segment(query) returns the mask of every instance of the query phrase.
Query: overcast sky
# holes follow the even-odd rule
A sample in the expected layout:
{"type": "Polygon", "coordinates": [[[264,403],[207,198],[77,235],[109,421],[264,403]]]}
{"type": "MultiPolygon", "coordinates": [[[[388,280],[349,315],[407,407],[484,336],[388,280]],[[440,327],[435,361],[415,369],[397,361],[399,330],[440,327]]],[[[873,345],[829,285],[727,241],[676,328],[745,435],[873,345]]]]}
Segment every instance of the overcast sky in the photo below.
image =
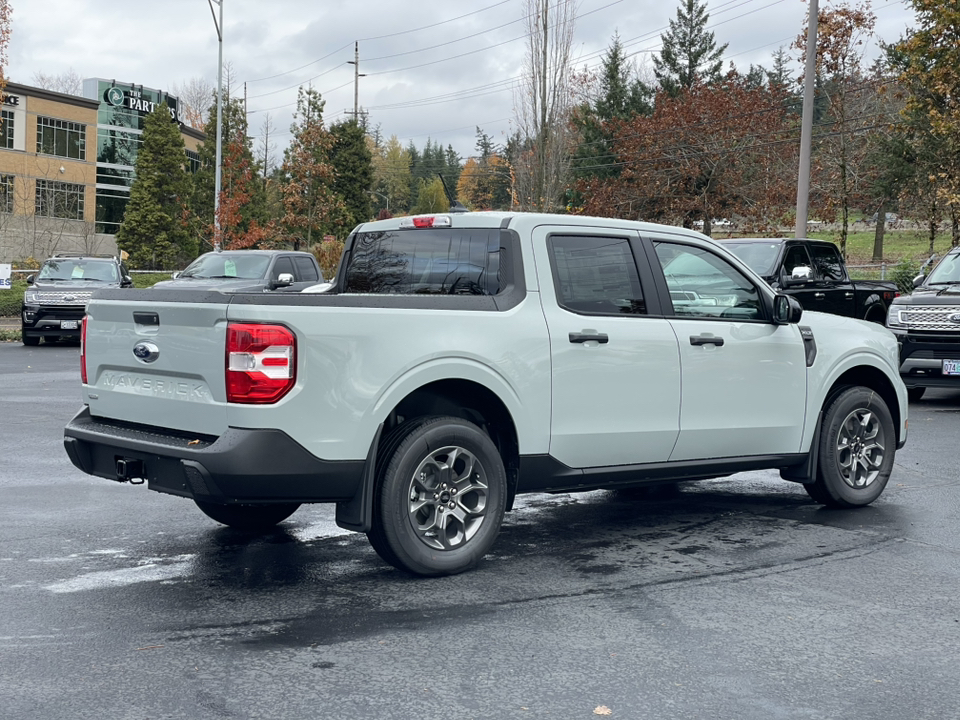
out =
{"type": "MultiPolygon", "coordinates": [[[[251,135],[257,135],[267,112],[278,131],[277,143],[285,146],[299,84],[312,84],[327,99],[325,118],[333,121],[354,108],[353,65],[354,41],[360,41],[360,104],[386,136],[397,135],[404,144],[412,139],[421,148],[429,137],[467,156],[474,153],[475,126],[479,125],[499,143],[510,133],[515,83],[525,54],[523,0],[419,0],[412,2],[377,0],[224,0],[224,62],[233,64],[234,94],[241,95],[246,82],[251,135]]],[[[165,90],[198,76],[217,82],[217,36],[208,0],[11,0],[14,8],[9,73],[10,80],[31,86],[36,72],[54,75],[73,69],[83,77],[101,77],[165,90]]],[[[633,60],[650,71],[650,56],[659,52],[661,33],[675,15],[680,0],[580,0],[573,48],[578,66],[596,67],[614,32],[618,32],[633,60]]],[[[771,55],[802,32],[807,4],[804,0],[709,0],[710,27],[719,44],[729,43],[725,58],[745,70],[751,63],[771,67],[771,55]]],[[[913,23],[913,12],[900,0],[873,0],[879,38],[894,41],[913,23]]]]}

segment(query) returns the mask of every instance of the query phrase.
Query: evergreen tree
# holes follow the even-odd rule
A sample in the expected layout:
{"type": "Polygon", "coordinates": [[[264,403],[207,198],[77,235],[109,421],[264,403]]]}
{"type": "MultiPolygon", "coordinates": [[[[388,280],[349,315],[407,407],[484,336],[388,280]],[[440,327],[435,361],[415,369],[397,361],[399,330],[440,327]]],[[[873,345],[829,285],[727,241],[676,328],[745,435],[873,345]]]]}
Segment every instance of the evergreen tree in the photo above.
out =
{"type": "Polygon", "coordinates": [[[413,214],[422,214],[446,212],[450,206],[443,184],[439,176],[435,176],[432,181],[421,180],[419,185],[417,202],[412,211],[413,214]]]}
{"type": "Polygon", "coordinates": [[[370,191],[373,185],[374,175],[372,158],[363,129],[353,120],[333,124],[329,131],[334,138],[329,158],[336,174],[332,190],[341,197],[345,204],[346,212],[343,225],[337,229],[337,236],[344,236],[358,224],[369,221],[372,215],[370,191]]]}
{"type": "Polygon", "coordinates": [[[197,256],[197,244],[189,228],[188,203],[191,191],[191,184],[186,167],[185,147],[177,123],[172,121],[168,107],[161,102],[145,120],[141,147],[135,164],[136,178],[131,188],[131,194],[124,218],[116,236],[118,248],[129,253],[131,265],[141,269],[165,269],[181,267],[197,256]]]}
{"type": "Polygon", "coordinates": [[[311,249],[326,234],[333,234],[344,225],[346,212],[343,200],[334,190],[335,171],[329,160],[335,139],[324,127],[322,113],[325,102],[318,91],[301,87],[298,94],[297,109],[291,129],[292,139],[286,151],[283,168],[284,178],[282,191],[285,213],[282,222],[295,248],[311,249]]]}
{"type": "Polygon", "coordinates": [[[652,90],[636,77],[627,61],[619,35],[615,34],[602,62],[599,94],[594,102],[581,105],[573,114],[573,125],[579,130],[580,140],[573,158],[573,165],[576,177],[611,177],[619,174],[620,168],[612,151],[613,141],[612,120],[628,120],[637,115],[649,115],[652,111],[652,90]]]}
{"type": "Polygon", "coordinates": [[[721,78],[722,56],[728,45],[717,47],[713,32],[705,30],[709,15],[705,0],[682,0],[675,19],[669,20],[669,29],[662,37],[662,49],[660,55],[653,58],[655,76],[662,89],[672,97],[678,96],[682,90],[691,88],[698,80],[708,84],[717,83],[721,78]]]}

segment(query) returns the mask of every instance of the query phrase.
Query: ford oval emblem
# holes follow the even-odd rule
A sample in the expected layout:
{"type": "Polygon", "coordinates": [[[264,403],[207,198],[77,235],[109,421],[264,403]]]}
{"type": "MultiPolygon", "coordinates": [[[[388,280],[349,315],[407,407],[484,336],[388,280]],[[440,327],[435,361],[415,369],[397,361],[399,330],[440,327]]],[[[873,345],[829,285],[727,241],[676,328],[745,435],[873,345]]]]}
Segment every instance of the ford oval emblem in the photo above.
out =
{"type": "Polygon", "coordinates": [[[960,324],[960,313],[956,313],[948,316],[948,318],[951,322],[960,324]]]}
{"type": "Polygon", "coordinates": [[[151,363],[157,360],[159,356],[159,349],[155,344],[147,342],[141,342],[134,346],[133,351],[134,356],[139,360],[145,363],[151,363]]]}
{"type": "Polygon", "coordinates": [[[65,295],[62,299],[66,302],[72,302],[76,300],[76,297],[72,295],[65,295]]]}

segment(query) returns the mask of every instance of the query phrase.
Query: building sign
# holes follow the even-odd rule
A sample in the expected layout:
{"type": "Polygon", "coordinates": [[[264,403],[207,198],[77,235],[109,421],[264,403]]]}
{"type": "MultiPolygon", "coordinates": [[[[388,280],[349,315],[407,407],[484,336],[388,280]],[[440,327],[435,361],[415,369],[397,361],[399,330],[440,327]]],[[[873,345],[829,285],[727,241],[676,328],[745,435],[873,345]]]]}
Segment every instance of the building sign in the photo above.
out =
{"type": "Polygon", "coordinates": [[[6,289],[10,289],[12,283],[11,279],[12,271],[12,264],[4,264],[0,263],[0,290],[6,289]]]}
{"type": "Polygon", "coordinates": [[[172,119],[184,125],[185,121],[183,115],[182,106],[175,97],[167,95],[161,100],[160,93],[153,91],[147,92],[133,88],[126,90],[116,86],[111,86],[103,94],[103,99],[108,105],[133,111],[141,115],[147,115],[154,111],[158,102],[168,107],[172,119]]]}
{"type": "Polygon", "coordinates": [[[3,105],[18,106],[20,105],[20,99],[18,96],[10,95],[3,95],[3,105]]]}

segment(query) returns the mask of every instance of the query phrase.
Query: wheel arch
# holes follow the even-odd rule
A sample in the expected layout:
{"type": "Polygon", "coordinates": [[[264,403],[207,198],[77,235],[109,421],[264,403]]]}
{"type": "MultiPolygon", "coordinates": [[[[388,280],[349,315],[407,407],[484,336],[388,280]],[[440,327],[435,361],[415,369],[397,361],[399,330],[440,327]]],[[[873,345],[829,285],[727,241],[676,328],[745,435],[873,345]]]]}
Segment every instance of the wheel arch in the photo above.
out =
{"type": "Polygon", "coordinates": [[[872,389],[882,397],[892,415],[898,444],[901,439],[902,418],[900,405],[897,392],[889,377],[880,369],[871,365],[857,365],[846,370],[834,380],[825,396],[821,408],[821,412],[835,396],[848,387],[861,386],[872,389]]]}

